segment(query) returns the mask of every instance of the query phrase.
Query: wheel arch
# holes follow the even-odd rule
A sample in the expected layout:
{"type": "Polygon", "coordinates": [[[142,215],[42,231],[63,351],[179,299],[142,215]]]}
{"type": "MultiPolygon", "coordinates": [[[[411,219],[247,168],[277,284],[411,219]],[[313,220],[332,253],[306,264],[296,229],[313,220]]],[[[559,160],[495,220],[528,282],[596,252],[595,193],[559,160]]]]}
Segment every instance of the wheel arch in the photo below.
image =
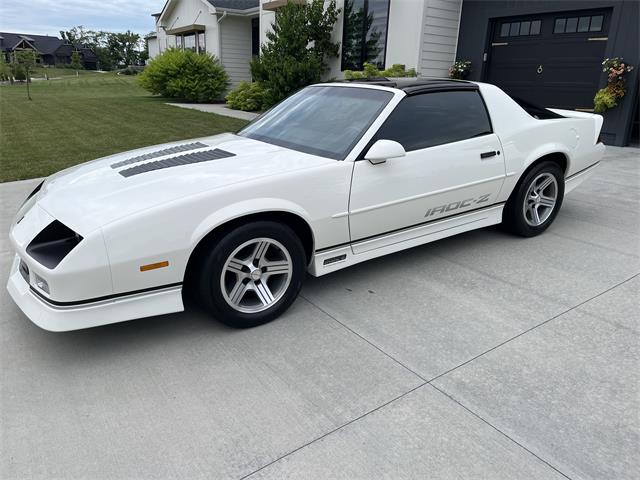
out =
{"type": "Polygon", "coordinates": [[[198,260],[201,256],[210,246],[216,240],[235,228],[248,222],[263,221],[272,221],[284,224],[291,228],[302,242],[308,264],[310,263],[314,252],[315,239],[313,231],[308,221],[299,213],[283,209],[274,209],[272,210],[264,210],[238,215],[216,223],[210,228],[201,233],[194,242],[194,246],[189,255],[184,275],[184,281],[187,282],[192,276],[198,264],[198,260]]]}
{"type": "Polygon", "coordinates": [[[557,147],[555,148],[546,148],[545,150],[533,152],[526,163],[526,167],[521,174],[519,180],[523,178],[530,170],[543,161],[550,161],[557,163],[566,176],[567,173],[570,167],[570,157],[567,151],[562,148],[557,147]]]}
{"type": "Polygon", "coordinates": [[[564,173],[565,177],[569,169],[570,161],[568,155],[562,151],[557,150],[535,157],[534,160],[530,161],[526,167],[522,172],[510,193],[507,201],[509,201],[516,193],[520,184],[529,172],[539,164],[546,161],[550,161],[557,164],[564,173]]]}

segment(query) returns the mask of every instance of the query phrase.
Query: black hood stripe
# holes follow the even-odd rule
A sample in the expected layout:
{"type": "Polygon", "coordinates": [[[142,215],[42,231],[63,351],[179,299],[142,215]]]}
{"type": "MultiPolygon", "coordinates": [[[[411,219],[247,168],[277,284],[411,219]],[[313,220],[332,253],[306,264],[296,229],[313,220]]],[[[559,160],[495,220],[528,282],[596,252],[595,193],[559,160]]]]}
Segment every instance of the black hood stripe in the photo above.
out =
{"type": "Polygon", "coordinates": [[[128,177],[157,170],[179,166],[183,165],[199,163],[224,158],[232,157],[236,154],[219,149],[214,149],[205,151],[192,153],[169,158],[139,165],[118,172],[124,177],[128,177]]]}
{"type": "Polygon", "coordinates": [[[111,168],[115,169],[123,166],[128,165],[142,161],[177,153],[208,147],[208,145],[198,142],[195,143],[183,144],[138,156],[112,164],[111,168]]]}

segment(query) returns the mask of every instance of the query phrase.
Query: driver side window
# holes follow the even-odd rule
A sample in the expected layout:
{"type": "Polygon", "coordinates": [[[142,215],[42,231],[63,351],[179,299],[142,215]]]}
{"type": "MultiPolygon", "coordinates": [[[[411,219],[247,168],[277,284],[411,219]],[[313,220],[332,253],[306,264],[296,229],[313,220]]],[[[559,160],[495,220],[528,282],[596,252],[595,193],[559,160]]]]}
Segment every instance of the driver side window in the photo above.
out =
{"type": "Polygon", "coordinates": [[[407,152],[459,141],[492,133],[492,128],[484,103],[478,91],[449,91],[417,94],[404,98],[387,119],[377,132],[373,140],[385,139],[399,142],[407,152]]]}

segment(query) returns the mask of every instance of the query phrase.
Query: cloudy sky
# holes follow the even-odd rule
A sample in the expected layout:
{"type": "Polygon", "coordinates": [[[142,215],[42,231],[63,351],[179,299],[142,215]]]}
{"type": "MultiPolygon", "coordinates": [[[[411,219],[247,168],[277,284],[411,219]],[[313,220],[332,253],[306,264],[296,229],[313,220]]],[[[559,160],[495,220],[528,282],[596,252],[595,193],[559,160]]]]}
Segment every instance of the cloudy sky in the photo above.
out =
{"type": "Polygon", "coordinates": [[[0,31],[32,34],[53,35],[58,35],[60,30],[66,30],[74,26],[81,25],[92,30],[122,31],[131,30],[137,33],[146,34],[154,29],[154,23],[151,14],[160,11],[165,2],[164,0],[0,0],[0,31]]]}

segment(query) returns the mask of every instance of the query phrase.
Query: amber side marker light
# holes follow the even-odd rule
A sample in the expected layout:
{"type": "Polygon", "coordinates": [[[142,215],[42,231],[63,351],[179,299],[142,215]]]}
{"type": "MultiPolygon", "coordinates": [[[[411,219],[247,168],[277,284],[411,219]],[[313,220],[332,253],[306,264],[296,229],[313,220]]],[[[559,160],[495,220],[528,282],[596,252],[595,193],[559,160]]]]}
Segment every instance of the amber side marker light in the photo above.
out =
{"type": "Polygon", "coordinates": [[[163,262],[159,262],[140,266],[140,271],[143,272],[160,268],[166,267],[170,264],[169,263],[168,261],[161,261],[163,262]]]}

